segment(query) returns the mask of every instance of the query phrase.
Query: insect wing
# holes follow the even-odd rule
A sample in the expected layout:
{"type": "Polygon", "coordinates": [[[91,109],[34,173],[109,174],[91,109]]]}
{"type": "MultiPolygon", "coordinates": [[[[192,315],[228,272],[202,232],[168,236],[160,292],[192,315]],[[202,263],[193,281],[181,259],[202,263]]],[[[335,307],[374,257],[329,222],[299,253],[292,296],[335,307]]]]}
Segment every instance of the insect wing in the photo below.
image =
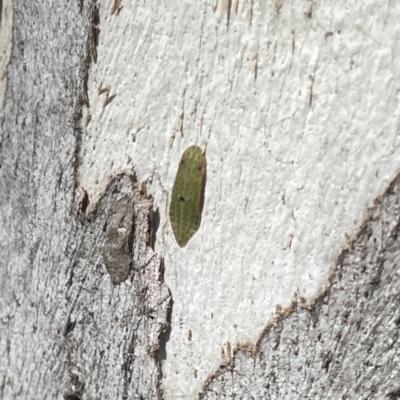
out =
{"type": "Polygon", "coordinates": [[[173,188],[170,209],[170,218],[173,231],[179,247],[184,247],[196,232],[200,225],[204,199],[204,194],[206,175],[206,159],[201,149],[197,146],[191,146],[185,150],[180,161],[173,188]]]}

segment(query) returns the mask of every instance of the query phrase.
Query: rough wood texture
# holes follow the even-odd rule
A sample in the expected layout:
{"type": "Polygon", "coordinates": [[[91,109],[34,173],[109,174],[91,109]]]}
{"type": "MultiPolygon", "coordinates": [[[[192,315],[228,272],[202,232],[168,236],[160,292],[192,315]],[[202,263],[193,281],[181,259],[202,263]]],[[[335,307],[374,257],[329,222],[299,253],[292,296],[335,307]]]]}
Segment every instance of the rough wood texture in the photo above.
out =
{"type": "Polygon", "coordinates": [[[360,0],[299,0],[217,1],[124,1],[113,7],[113,0],[100,0],[97,63],[91,66],[87,85],[90,107],[84,109],[79,184],[86,189],[91,203],[101,196],[111,176],[133,165],[139,181],[147,183],[161,218],[155,250],[166,259],[165,277],[174,299],[171,334],[167,343],[162,385],[165,400],[195,398],[208,377],[224,360],[236,343],[255,343],[268,321],[274,316],[276,306],[289,307],[295,295],[314,299],[325,286],[338,258],[349,239],[355,238],[374,199],[383,193],[399,171],[400,149],[399,121],[400,43],[397,37],[400,1],[360,0]],[[207,180],[203,214],[199,229],[183,249],[177,245],[168,219],[177,165],[185,149],[192,145],[207,146],[207,180]]]}
{"type": "Polygon", "coordinates": [[[0,303],[0,399],[120,399],[135,398],[151,399],[159,397],[159,360],[160,336],[167,330],[170,301],[169,289],[163,284],[163,261],[151,248],[153,202],[146,195],[144,186],[138,184],[132,174],[120,175],[112,181],[97,208],[86,217],[87,197],[82,189],[74,199],[76,158],[80,132],[76,128],[80,115],[80,104],[84,101],[85,77],[89,51],[92,59],[95,53],[92,24],[95,15],[93,5],[87,2],[65,2],[60,0],[44,2],[14,2],[13,48],[8,74],[1,156],[0,183],[0,263],[2,272],[0,303]],[[114,287],[104,265],[106,265],[114,283],[126,282],[114,287]]]}
{"type": "MultiPolygon", "coordinates": [[[[172,296],[163,282],[163,259],[152,250],[152,201],[132,174],[125,173],[112,180],[96,209],[89,212],[87,195],[83,188],[75,196],[77,159],[81,134],[77,127],[81,104],[87,102],[85,77],[88,59],[96,60],[97,15],[92,4],[82,1],[49,0],[38,2],[14,1],[13,49],[9,66],[0,155],[0,399],[52,399],[80,400],[115,399],[162,399],[160,359],[175,356],[164,352],[172,296]]],[[[400,325],[398,251],[400,179],[397,179],[376,205],[351,249],[343,253],[332,276],[331,285],[313,304],[299,299],[264,331],[256,347],[243,344],[236,350],[232,361],[218,370],[206,383],[201,399],[239,398],[244,399],[400,399],[398,334],[400,325]]],[[[187,338],[192,341],[192,330],[187,338]]]]}
{"type": "Polygon", "coordinates": [[[399,242],[400,216],[400,177],[398,177],[382,198],[376,201],[376,205],[351,248],[342,253],[332,278],[331,286],[313,303],[307,304],[301,299],[293,303],[291,309],[285,311],[272,325],[268,326],[261,336],[254,352],[244,349],[236,349],[232,362],[220,368],[208,381],[200,398],[205,399],[356,399],[387,399],[392,400],[400,398],[400,357],[399,334],[400,317],[399,242]]]}
{"type": "Polygon", "coordinates": [[[80,215],[81,225],[77,228],[74,237],[79,237],[78,246],[72,245],[70,256],[72,261],[70,277],[66,285],[69,303],[67,321],[63,334],[64,338],[59,350],[62,359],[68,360],[69,364],[62,366],[64,371],[74,371],[70,382],[74,392],[88,399],[100,392],[100,398],[157,398],[159,394],[158,384],[160,377],[158,358],[161,335],[167,331],[171,297],[168,288],[163,282],[163,260],[151,250],[151,237],[153,202],[147,198],[144,186],[138,184],[133,177],[125,174],[117,177],[111,182],[97,207],[88,217],[80,215]],[[103,261],[114,285],[126,280],[124,285],[113,288],[104,276],[103,261]]]}

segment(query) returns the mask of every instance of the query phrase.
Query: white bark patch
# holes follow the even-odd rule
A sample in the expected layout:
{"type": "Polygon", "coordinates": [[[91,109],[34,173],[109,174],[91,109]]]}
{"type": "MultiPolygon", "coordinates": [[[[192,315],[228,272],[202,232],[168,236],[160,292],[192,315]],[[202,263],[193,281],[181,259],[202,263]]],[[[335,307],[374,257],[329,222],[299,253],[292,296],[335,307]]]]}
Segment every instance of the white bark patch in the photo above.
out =
{"type": "Polygon", "coordinates": [[[181,2],[175,3],[123,2],[119,13],[112,13],[113,0],[100,2],[98,61],[91,68],[88,85],[89,105],[84,116],[85,136],[81,147],[80,185],[87,190],[92,206],[97,202],[112,176],[133,165],[140,181],[149,180],[161,223],[155,250],[166,259],[166,280],[171,289],[174,301],[171,336],[167,344],[162,385],[165,399],[194,398],[210,372],[228,357],[236,343],[254,343],[278,304],[288,307],[294,295],[311,299],[322,290],[340,252],[361,225],[367,207],[385,188],[397,172],[400,152],[399,119],[400,46],[397,36],[400,5],[394,1],[382,8],[379,0],[354,1],[302,2],[295,1],[235,2],[233,10],[217,2],[181,2]],[[196,235],[183,250],[175,244],[168,220],[168,201],[180,155],[188,145],[207,143],[207,181],[202,224],[196,235]]]}
{"type": "Polygon", "coordinates": [[[400,205],[398,200],[400,195],[400,175],[371,211],[369,220],[365,223],[351,249],[344,251],[338,260],[330,289],[311,304],[305,304],[300,301],[295,302],[269,325],[260,337],[254,349],[247,349],[242,346],[234,349],[234,357],[228,365],[222,366],[209,379],[200,398],[204,400],[217,400],[226,398],[255,399],[381,399],[394,400],[399,398],[400,390],[399,338],[400,311],[399,304],[399,263],[400,205]]]}

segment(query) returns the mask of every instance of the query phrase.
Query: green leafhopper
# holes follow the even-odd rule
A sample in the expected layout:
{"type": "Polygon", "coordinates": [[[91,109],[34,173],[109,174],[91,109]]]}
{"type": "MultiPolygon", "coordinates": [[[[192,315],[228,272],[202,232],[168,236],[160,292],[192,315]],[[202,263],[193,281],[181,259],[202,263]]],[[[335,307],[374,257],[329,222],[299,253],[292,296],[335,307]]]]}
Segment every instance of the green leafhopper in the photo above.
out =
{"type": "Polygon", "coordinates": [[[200,147],[194,145],[187,148],[184,152],[180,161],[173,188],[170,206],[170,219],[173,231],[177,242],[180,247],[184,247],[196,232],[200,225],[204,199],[204,193],[206,177],[206,159],[200,147]]]}

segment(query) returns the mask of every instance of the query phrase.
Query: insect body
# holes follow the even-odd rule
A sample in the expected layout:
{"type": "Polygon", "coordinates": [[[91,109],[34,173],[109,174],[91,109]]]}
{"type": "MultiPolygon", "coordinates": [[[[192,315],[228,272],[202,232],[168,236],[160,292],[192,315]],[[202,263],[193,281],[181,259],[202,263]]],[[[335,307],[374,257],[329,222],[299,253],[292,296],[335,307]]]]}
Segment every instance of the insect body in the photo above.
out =
{"type": "Polygon", "coordinates": [[[204,194],[206,175],[206,159],[200,147],[194,145],[185,150],[180,161],[172,192],[170,208],[170,218],[173,231],[177,242],[180,247],[184,247],[199,228],[200,224],[204,200],[204,194]]]}

